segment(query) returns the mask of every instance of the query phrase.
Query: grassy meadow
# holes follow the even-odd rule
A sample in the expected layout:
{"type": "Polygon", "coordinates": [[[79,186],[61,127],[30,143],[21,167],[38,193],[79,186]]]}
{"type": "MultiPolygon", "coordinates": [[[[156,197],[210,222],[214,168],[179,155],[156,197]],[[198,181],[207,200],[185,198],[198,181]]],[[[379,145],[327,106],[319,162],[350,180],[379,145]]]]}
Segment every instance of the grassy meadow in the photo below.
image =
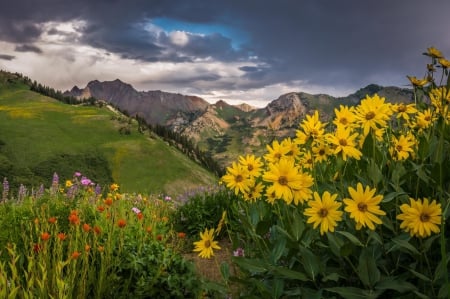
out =
{"type": "Polygon", "coordinates": [[[155,193],[162,192],[172,194],[181,193],[189,189],[215,182],[215,177],[179,152],[148,132],[139,133],[137,122],[105,107],[67,105],[29,90],[28,86],[20,83],[3,81],[0,86],[0,158],[5,166],[0,167],[0,177],[8,177],[12,180],[11,174],[19,178],[14,184],[33,185],[38,188],[40,183],[48,183],[54,172],[66,179],[70,179],[74,171],[80,171],[91,177],[94,181],[105,184],[112,182],[118,182],[124,191],[155,193]],[[129,130],[128,134],[118,132],[122,128],[129,130]]]}

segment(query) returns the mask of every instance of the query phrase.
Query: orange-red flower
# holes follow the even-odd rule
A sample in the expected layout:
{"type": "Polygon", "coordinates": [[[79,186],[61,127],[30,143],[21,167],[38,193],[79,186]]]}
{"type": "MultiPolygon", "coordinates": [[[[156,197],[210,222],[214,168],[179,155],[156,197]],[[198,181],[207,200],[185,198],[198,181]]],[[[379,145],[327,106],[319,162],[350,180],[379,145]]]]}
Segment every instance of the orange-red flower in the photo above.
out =
{"type": "Polygon", "coordinates": [[[46,241],[48,241],[50,238],[50,234],[47,232],[43,232],[41,235],[41,240],[46,241]]]}
{"type": "Polygon", "coordinates": [[[157,235],[157,240],[160,241],[162,240],[162,235],[157,235]]]}
{"type": "Polygon", "coordinates": [[[50,217],[48,220],[49,223],[51,224],[55,224],[57,222],[57,218],[55,217],[50,217]]]}
{"type": "Polygon", "coordinates": [[[125,227],[127,223],[126,224],[126,220],[122,219],[119,219],[117,225],[121,228],[125,227]]]}
{"type": "Polygon", "coordinates": [[[64,241],[67,237],[67,235],[65,233],[61,232],[57,234],[57,236],[60,241],[64,241]]]}
{"type": "Polygon", "coordinates": [[[100,205],[98,206],[97,207],[97,211],[102,212],[105,210],[105,207],[101,205],[100,205]]]}
{"type": "Polygon", "coordinates": [[[85,251],[88,252],[90,251],[91,247],[90,245],[86,244],[85,247],[85,251]]]}
{"type": "Polygon", "coordinates": [[[80,252],[76,251],[74,251],[71,255],[71,259],[76,259],[82,254],[80,252]]]}
{"type": "Polygon", "coordinates": [[[98,226],[94,226],[93,230],[96,235],[102,234],[101,233],[101,228],[98,226]]]}
{"type": "Polygon", "coordinates": [[[184,239],[186,237],[186,233],[182,232],[179,232],[178,235],[179,238],[184,239]]]}
{"type": "Polygon", "coordinates": [[[80,220],[78,216],[78,212],[76,210],[72,210],[68,218],[69,222],[72,224],[76,225],[80,224],[80,220]]]}
{"type": "Polygon", "coordinates": [[[141,220],[143,219],[143,214],[141,213],[137,213],[139,214],[136,214],[138,219],[141,220]]]}
{"type": "Polygon", "coordinates": [[[85,232],[89,232],[91,228],[89,224],[85,223],[83,225],[83,229],[85,232]]]}
{"type": "Polygon", "coordinates": [[[152,231],[152,227],[151,226],[147,226],[146,228],[146,232],[149,233],[153,232],[152,231]]]}
{"type": "Polygon", "coordinates": [[[113,202],[112,198],[109,197],[105,199],[104,202],[105,205],[111,206],[113,202]]]}

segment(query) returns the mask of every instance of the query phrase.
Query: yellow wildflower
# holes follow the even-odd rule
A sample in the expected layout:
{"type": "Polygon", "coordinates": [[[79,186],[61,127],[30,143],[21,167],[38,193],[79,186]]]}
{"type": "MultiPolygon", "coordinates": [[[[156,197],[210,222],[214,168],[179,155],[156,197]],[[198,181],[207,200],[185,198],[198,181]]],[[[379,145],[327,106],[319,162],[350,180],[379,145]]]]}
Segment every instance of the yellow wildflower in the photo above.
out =
{"type": "Polygon", "coordinates": [[[342,199],[346,206],[345,209],[346,212],[350,213],[350,218],[354,219],[356,223],[356,229],[358,230],[366,226],[373,231],[375,228],[375,224],[382,224],[382,220],[375,215],[386,215],[386,213],[380,209],[379,204],[383,198],[382,194],[374,196],[376,189],[371,189],[368,185],[364,190],[361,183],[358,183],[356,190],[351,187],[348,188],[351,198],[342,199]]]}
{"type": "Polygon", "coordinates": [[[437,204],[434,199],[430,204],[428,198],[415,200],[410,197],[410,205],[406,204],[401,205],[400,210],[403,212],[397,216],[397,219],[402,220],[400,228],[407,232],[409,232],[411,236],[421,237],[422,238],[430,236],[432,232],[435,233],[439,233],[440,231],[439,225],[441,224],[441,214],[442,216],[441,204],[437,204]]]}

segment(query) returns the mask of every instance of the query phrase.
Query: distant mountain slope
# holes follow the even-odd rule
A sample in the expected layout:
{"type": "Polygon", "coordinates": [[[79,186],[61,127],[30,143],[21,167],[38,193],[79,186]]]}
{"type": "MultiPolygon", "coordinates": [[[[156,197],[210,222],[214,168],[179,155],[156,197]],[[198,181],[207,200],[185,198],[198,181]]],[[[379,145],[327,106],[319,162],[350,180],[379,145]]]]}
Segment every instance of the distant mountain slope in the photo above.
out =
{"type": "Polygon", "coordinates": [[[121,186],[121,190],[127,192],[156,193],[163,192],[172,195],[194,188],[215,183],[216,179],[213,175],[161,140],[147,131],[139,134],[137,122],[124,116],[105,106],[101,108],[93,106],[68,105],[29,90],[29,86],[21,82],[20,77],[0,71],[0,179],[7,177],[11,184],[16,186],[21,183],[38,189],[40,182],[49,186],[54,172],[58,173],[61,179],[70,179],[74,171],[79,171],[103,185],[115,182],[121,186]]]}
{"type": "Polygon", "coordinates": [[[204,100],[198,97],[165,92],[159,90],[140,92],[136,90],[130,85],[117,79],[113,81],[98,82],[97,80],[89,82],[85,88],[81,89],[75,86],[71,91],[65,92],[65,94],[81,98],[86,98],[93,97],[99,100],[103,100],[124,111],[131,115],[138,115],[144,118],[148,124],[160,124],[164,123],[180,114],[189,119],[194,115],[205,111],[209,104],[204,100]]]}
{"type": "Polygon", "coordinates": [[[318,109],[322,118],[329,119],[334,113],[334,109],[340,105],[355,105],[367,95],[379,94],[391,102],[411,102],[413,97],[412,90],[398,87],[385,87],[373,84],[367,86],[345,97],[335,97],[324,94],[318,94],[314,95],[302,92],[291,92],[283,95],[272,101],[265,108],[255,108],[245,104],[233,106],[221,100],[214,104],[209,104],[201,98],[157,91],[138,92],[130,85],[118,80],[104,82],[90,81],[84,89],[75,88],[65,94],[83,98],[94,97],[105,101],[132,116],[138,115],[144,118],[148,124],[160,124],[186,136],[196,142],[200,148],[207,151],[224,165],[241,153],[257,151],[263,149],[265,144],[276,138],[280,138],[295,135],[295,130],[304,117],[318,109]]]}

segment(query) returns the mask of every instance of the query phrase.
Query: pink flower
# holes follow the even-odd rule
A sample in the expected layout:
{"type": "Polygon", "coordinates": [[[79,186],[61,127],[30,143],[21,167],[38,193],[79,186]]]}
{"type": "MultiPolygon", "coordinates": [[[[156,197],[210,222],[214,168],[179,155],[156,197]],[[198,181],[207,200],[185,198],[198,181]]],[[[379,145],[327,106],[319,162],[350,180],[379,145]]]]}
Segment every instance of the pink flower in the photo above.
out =
{"type": "Polygon", "coordinates": [[[137,207],[133,207],[132,210],[135,214],[140,214],[141,212],[137,207]]]}
{"type": "Polygon", "coordinates": [[[244,257],[245,253],[244,254],[244,249],[240,247],[238,248],[234,251],[233,252],[233,256],[238,257],[244,257]]]}
{"type": "Polygon", "coordinates": [[[92,182],[91,180],[85,177],[82,177],[81,181],[80,181],[83,186],[87,186],[91,184],[92,182]]]}

